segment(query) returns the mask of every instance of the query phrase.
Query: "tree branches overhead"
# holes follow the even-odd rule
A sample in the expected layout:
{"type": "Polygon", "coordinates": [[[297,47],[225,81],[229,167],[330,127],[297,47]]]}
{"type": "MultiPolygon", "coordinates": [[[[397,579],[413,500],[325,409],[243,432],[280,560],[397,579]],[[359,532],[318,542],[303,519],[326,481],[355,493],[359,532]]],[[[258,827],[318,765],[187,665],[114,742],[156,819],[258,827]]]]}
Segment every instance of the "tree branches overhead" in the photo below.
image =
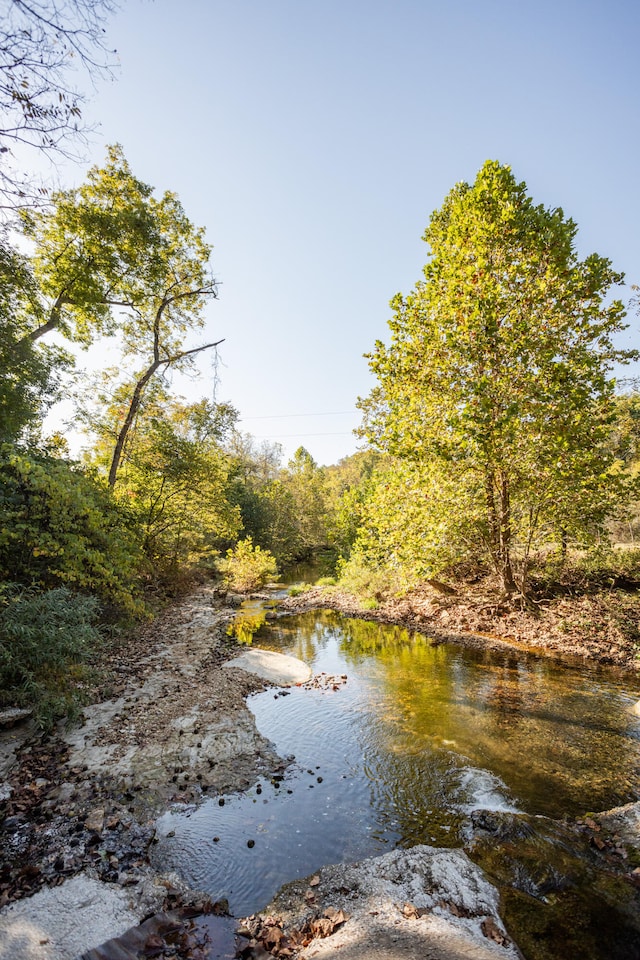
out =
{"type": "Polygon", "coordinates": [[[110,0],[0,0],[0,207],[11,209],[41,201],[46,195],[45,189],[24,171],[24,157],[29,164],[34,151],[42,153],[50,160],[72,156],[88,131],[81,112],[87,97],[78,86],[81,77],[93,84],[101,77],[109,76],[116,63],[116,55],[106,42],[105,23],[117,5],[110,0]]]}

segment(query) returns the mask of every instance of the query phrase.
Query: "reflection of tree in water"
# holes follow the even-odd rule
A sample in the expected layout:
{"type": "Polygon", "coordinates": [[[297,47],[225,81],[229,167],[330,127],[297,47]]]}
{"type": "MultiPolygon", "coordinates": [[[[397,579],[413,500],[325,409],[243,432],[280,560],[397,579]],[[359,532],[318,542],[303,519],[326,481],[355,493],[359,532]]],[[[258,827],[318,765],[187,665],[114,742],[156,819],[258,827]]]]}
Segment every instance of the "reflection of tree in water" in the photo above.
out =
{"type": "MultiPolygon", "coordinates": [[[[363,710],[367,714],[365,738],[372,785],[402,782],[409,812],[401,831],[411,835],[410,824],[425,804],[419,797],[437,794],[439,780],[453,756],[457,765],[487,770],[501,779],[524,809],[556,816],[603,808],[637,798],[640,757],[636,741],[628,734],[634,718],[626,716],[613,675],[592,670],[579,671],[525,654],[506,653],[434,643],[426,636],[376,622],[344,618],[335,612],[324,611],[277,622],[278,646],[311,663],[332,639],[349,667],[346,672],[362,680],[363,710]]],[[[628,695],[623,683],[618,684],[622,695],[628,695]]]]}
{"type": "Polygon", "coordinates": [[[380,719],[381,747],[389,740],[385,777],[396,777],[399,756],[433,755],[433,751],[454,751],[463,761],[496,774],[528,808],[557,815],[587,806],[596,809],[636,798],[640,758],[636,742],[628,736],[629,725],[620,701],[613,690],[600,690],[592,671],[579,672],[546,660],[516,654],[433,644],[426,636],[370,622],[352,620],[343,624],[342,648],[346,658],[356,662],[363,656],[374,657],[379,667],[376,711],[380,719]]]}
{"type": "Polygon", "coordinates": [[[266,622],[266,609],[258,612],[253,612],[249,614],[240,612],[234,619],[227,629],[227,635],[235,637],[239,643],[251,645],[254,636],[258,631],[266,622]]]}
{"type": "Polygon", "coordinates": [[[268,634],[265,633],[263,646],[270,649],[281,650],[304,661],[311,665],[320,652],[331,638],[335,637],[337,632],[336,615],[329,611],[311,611],[291,618],[287,617],[270,624],[268,634]]]}
{"type": "Polygon", "coordinates": [[[520,673],[518,659],[514,657],[505,657],[502,663],[496,666],[492,673],[492,682],[486,697],[487,706],[492,710],[495,716],[494,722],[499,726],[507,726],[518,724],[522,719],[522,714],[527,701],[525,677],[520,673]]]}
{"type": "Polygon", "coordinates": [[[388,625],[375,622],[356,619],[345,619],[340,623],[341,643],[342,651],[346,656],[376,654],[402,649],[412,644],[423,645],[430,643],[428,639],[420,634],[413,633],[398,625],[388,625]]]}

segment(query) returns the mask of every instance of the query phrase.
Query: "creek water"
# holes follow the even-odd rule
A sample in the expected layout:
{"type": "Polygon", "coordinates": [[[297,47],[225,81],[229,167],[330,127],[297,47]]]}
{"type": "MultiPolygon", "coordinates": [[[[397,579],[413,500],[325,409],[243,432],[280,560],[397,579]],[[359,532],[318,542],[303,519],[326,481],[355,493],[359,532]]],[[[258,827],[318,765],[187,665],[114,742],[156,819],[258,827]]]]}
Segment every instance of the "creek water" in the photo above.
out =
{"type": "Polygon", "coordinates": [[[253,645],[293,655],[310,664],[315,674],[346,675],[346,681],[320,689],[269,690],[249,700],[259,731],[274,743],[280,756],[294,758],[281,777],[262,781],[245,795],[209,800],[197,808],[166,814],[159,823],[164,863],[175,867],[190,883],[217,898],[227,897],[233,914],[243,915],[262,909],[283,883],[310,874],[325,864],[376,855],[398,845],[462,846],[468,835],[470,814],[478,809],[558,819],[606,809],[640,798],[640,719],[631,711],[640,694],[635,678],[606,668],[571,668],[524,653],[499,653],[434,642],[401,628],[345,618],[328,610],[266,622],[253,637],[253,645]]]}

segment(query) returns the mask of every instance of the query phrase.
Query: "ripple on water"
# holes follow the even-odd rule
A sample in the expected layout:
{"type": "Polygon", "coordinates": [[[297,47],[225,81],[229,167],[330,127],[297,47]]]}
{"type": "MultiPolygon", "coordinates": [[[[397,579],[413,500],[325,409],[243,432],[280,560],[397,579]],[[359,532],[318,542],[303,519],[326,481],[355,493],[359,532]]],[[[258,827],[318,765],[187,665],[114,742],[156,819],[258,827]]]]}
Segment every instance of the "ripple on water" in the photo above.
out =
{"type": "Polygon", "coordinates": [[[274,743],[279,754],[296,758],[279,788],[265,780],[245,795],[207,800],[200,808],[166,815],[159,822],[158,854],[164,867],[174,868],[191,883],[216,898],[227,897],[233,913],[246,914],[263,908],[283,883],[313,873],[325,864],[374,856],[396,845],[460,846],[470,812],[480,809],[559,816],[616,805],[639,796],[638,720],[628,710],[638,697],[625,680],[601,670],[573,671],[531,658],[433,646],[424,638],[400,640],[396,630],[387,644],[384,626],[352,622],[342,631],[340,618],[332,614],[315,614],[276,623],[255,643],[305,659],[315,672],[346,673],[349,681],[337,690],[292,689],[289,696],[275,698],[272,690],[249,699],[260,732],[274,743]]]}

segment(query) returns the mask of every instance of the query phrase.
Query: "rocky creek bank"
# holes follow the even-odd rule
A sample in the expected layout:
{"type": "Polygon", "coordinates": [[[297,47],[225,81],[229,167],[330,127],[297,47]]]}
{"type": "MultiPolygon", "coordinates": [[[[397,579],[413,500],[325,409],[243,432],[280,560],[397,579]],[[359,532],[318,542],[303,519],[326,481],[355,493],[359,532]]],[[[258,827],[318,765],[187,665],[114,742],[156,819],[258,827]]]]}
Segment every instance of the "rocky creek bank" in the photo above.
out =
{"type": "MultiPolygon", "coordinates": [[[[199,958],[290,956],[385,960],[487,960],[520,955],[500,916],[498,892],[474,860],[473,845],[503,851],[521,827],[506,828],[500,819],[470,825],[469,852],[420,847],[349,865],[327,866],[314,877],[288,885],[260,917],[246,918],[239,929],[224,915],[224,904],[215,904],[151,862],[157,816],[174,803],[198,803],[202,798],[247,789],[261,776],[281,778],[288,764],[258,732],[245,698],[270,683],[304,683],[308,673],[296,674],[296,662],[275,666],[262,656],[233,664],[241,651],[226,631],[234,610],[211,588],[200,588],[111,655],[112,680],[106,698],[85,709],[83,724],[44,739],[23,723],[0,734],[0,764],[3,820],[0,826],[0,960],[124,960],[144,956],[199,958]]],[[[630,931],[640,931],[638,892],[640,814],[635,806],[571,828],[583,831],[590,852],[625,889],[625,921],[630,931]]],[[[559,889],[567,878],[559,873],[554,881],[559,889]]]]}

